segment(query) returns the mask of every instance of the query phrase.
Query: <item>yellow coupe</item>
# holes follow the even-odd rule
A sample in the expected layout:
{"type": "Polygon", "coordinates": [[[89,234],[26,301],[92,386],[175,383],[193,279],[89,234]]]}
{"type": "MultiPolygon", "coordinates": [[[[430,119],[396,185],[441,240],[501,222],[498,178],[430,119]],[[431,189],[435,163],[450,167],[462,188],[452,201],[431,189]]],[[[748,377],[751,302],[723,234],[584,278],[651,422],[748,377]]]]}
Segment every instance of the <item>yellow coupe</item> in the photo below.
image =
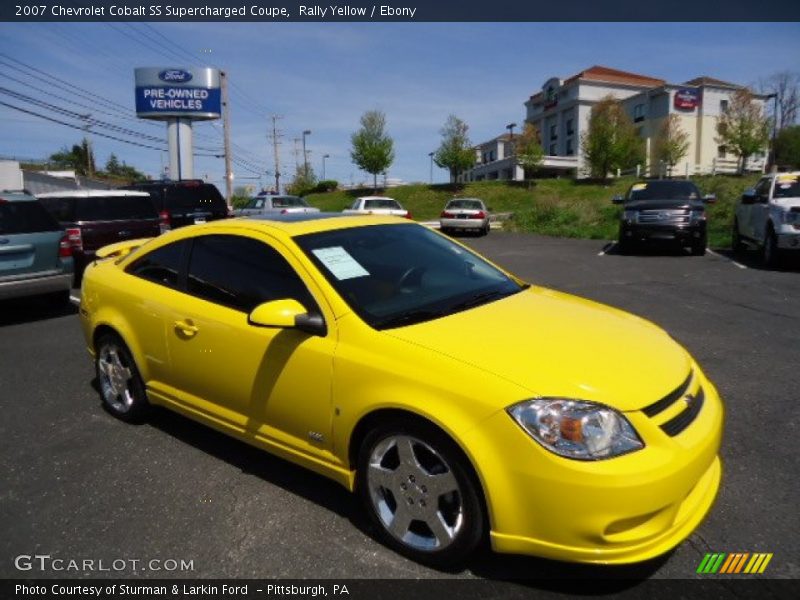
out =
{"type": "Polygon", "coordinates": [[[378,535],[388,546],[431,566],[460,563],[485,539],[495,551],[594,563],[631,563],[666,553],[688,536],[708,513],[719,486],[723,407],[717,391],[688,353],[657,326],[622,311],[526,283],[437,232],[399,218],[330,215],[321,213],[219,221],[179,229],[151,240],[127,241],[104,248],[85,274],[80,313],[89,353],[94,357],[102,401],[111,414],[128,421],[142,420],[151,404],[162,405],[328,477],[358,494],[378,535]]]}

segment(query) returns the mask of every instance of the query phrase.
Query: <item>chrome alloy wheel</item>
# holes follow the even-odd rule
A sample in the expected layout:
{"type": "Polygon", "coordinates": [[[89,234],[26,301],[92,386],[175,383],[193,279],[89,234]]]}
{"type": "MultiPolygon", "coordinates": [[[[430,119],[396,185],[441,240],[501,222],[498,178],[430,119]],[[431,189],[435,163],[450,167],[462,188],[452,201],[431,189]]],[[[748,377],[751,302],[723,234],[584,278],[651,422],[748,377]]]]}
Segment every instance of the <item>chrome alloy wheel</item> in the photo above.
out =
{"type": "Polygon", "coordinates": [[[123,414],[129,411],[135,400],[134,394],[131,386],[132,376],[131,369],[124,365],[120,357],[121,351],[117,344],[110,343],[102,345],[98,358],[98,372],[102,398],[115,413],[123,414]]]}
{"type": "Polygon", "coordinates": [[[449,547],[464,527],[463,495],[453,471],[442,456],[429,445],[416,438],[405,435],[392,435],[380,441],[373,449],[369,459],[367,471],[367,485],[372,506],[384,528],[397,540],[413,549],[421,551],[437,551],[449,547]]]}

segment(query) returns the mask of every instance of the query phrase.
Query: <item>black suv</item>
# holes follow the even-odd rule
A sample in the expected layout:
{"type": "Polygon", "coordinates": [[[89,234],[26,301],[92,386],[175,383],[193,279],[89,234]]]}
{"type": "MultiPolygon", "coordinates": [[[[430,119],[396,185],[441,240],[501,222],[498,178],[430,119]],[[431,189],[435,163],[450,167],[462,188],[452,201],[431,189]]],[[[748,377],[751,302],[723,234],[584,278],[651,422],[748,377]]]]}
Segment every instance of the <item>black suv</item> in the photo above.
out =
{"type": "Polygon", "coordinates": [[[162,231],[181,227],[187,225],[226,218],[229,216],[227,204],[217,188],[213,185],[198,179],[189,180],[163,180],[138,183],[127,186],[123,189],[142,191],[149,193],[159,213],[162,231]]]}
{"type": "Polygon", "coordinates": [[[657,180],[632,184],[625,198],[616,195],[613,199],[614,204],[623,204],[619,235],[619,250],[623,253],[631,252],[640,243],[651,241],[673,241],[690,248],[693,255],[701,256],[705,254],[707,242],[705,203],[714,203],[715,199],[713,195],[701,196],[695,184],[687,180],[657,180]]]}

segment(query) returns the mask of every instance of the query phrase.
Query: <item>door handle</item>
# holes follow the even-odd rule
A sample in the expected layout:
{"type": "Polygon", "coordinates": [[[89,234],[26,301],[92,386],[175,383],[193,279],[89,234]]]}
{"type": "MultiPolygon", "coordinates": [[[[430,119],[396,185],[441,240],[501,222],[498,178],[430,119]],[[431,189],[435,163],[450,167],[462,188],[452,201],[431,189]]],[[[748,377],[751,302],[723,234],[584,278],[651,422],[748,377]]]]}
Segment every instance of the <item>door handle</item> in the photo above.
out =
{"type": "Polygon", "coordinates": [[[187,337],[192,337],[198,333],[199,329],[198,327],[194,325],[190,318],[186,320],[180,320],[174,322],[174,328],[181,333],[187,337]]]}

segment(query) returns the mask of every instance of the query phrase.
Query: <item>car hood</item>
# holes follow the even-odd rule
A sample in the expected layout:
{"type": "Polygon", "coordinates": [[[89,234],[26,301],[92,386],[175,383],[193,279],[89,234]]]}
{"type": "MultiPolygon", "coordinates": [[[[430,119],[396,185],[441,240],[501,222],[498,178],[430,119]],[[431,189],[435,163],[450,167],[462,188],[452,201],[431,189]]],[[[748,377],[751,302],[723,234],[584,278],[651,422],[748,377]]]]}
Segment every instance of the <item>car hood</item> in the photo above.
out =
{"type": "Polygon", "coordinates": [[[603,403],[623,411],[638,410],[664,397],[684,381],[691,367],[691,360],[687,352],[658,327],[638,317],[610,307],[543,288],[531,288],[510,297],[442,318],[410,326],[383,331],[388,335],[431,350],[493,374],[527,389],[531,396],[551,396],[590,400],[603,403]]]}
{"type": "Polygon", "coordinates": [[[624,202],[624,210],[631,210],[660,209],[677,209],[682,208],[694,210],[704,210],[705,206],[702,201],[696,201],[680,199],[664,199],[662,200],[642,200],[628,201],[624,202]]]}

